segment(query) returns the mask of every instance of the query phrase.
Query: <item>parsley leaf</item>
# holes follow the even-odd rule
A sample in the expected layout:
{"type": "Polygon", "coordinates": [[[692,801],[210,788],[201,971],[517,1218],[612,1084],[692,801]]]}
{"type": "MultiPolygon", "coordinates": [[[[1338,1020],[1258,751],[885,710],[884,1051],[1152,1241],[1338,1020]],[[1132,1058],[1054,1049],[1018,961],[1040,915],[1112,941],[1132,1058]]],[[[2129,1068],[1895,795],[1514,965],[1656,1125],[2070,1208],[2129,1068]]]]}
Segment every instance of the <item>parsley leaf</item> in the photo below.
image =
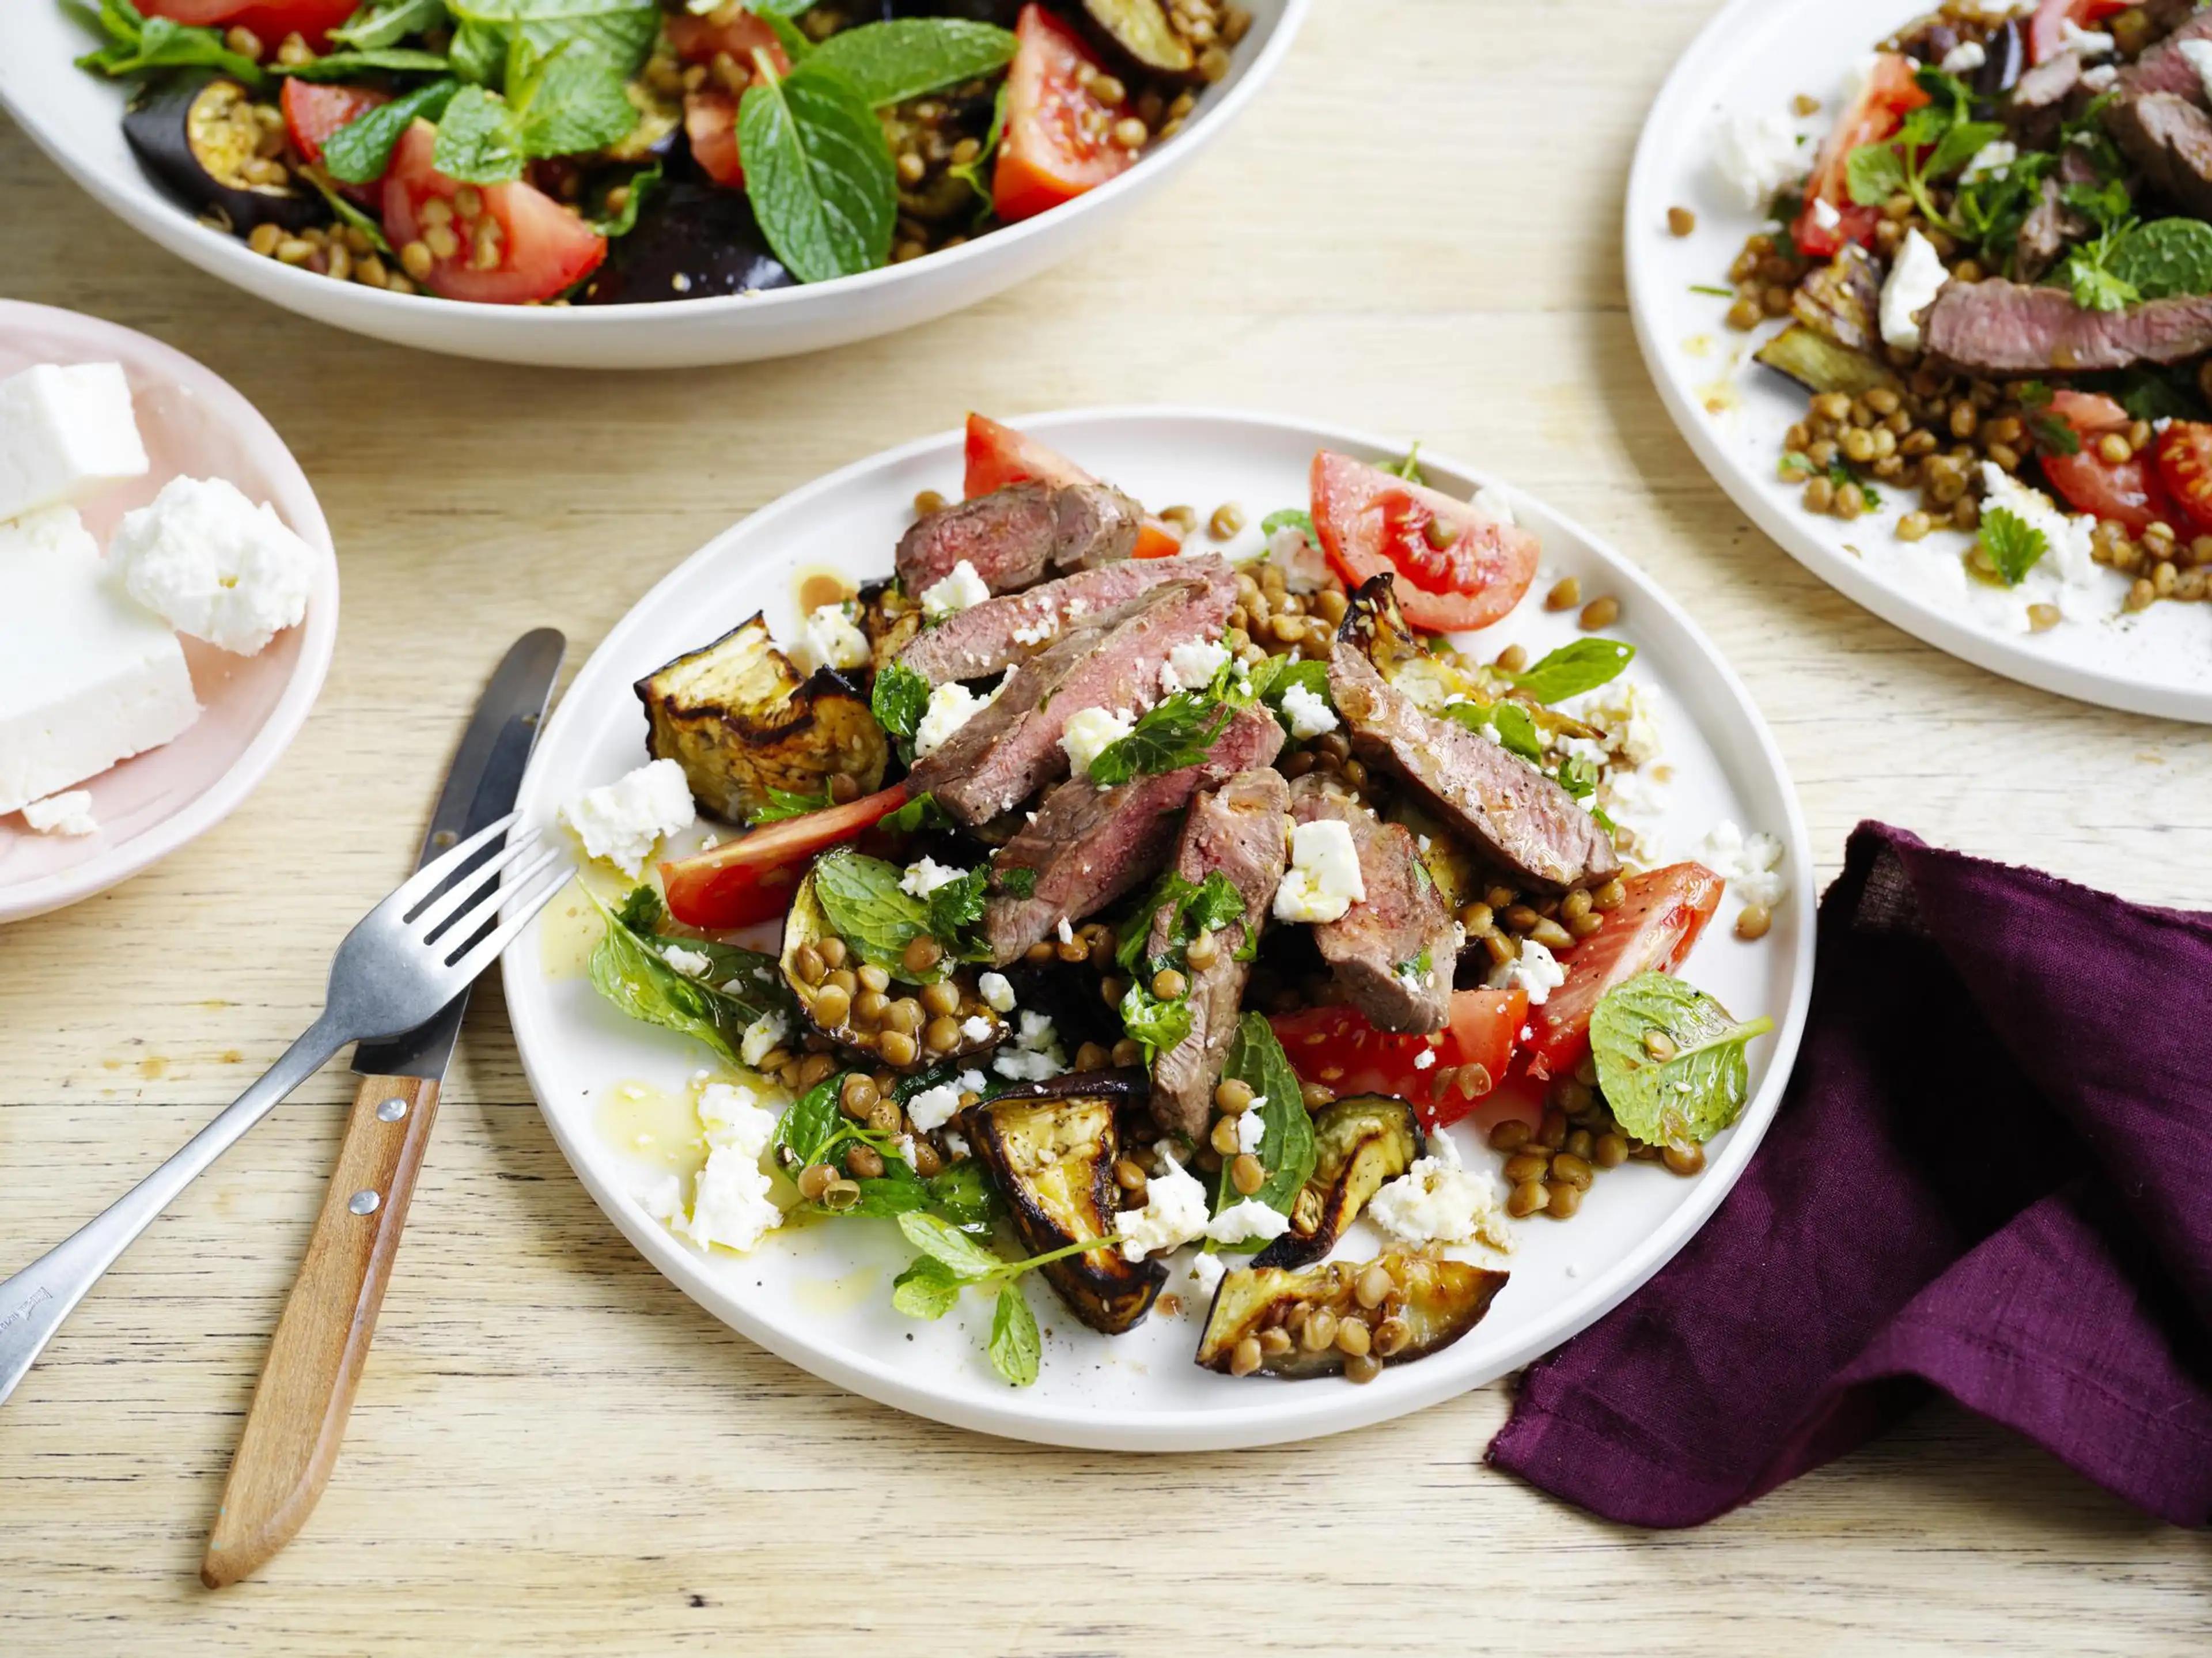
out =
{"type": "Polygon", "coordinates": [[[1231,708],[1209,693],[1178,692],[1158,703],[1138,720],[1128,735],[1107,746],[1093,759],[1089,775],[1101,787],[1117,786],[1139,775],[1163,774],[1203,762],[1230,721],[1231,708]]]}
{"type": "Polygon", "coordinates": [[[1194,1016],[1187,995],[1164,999],[1154,995],[1147,983],[1133,981],[1118,1007],[1126,1034],[1141,1046],[1145,1065],[1151,1066],[1161,1054],[1175,1048],[1190,1035],[1194,1016]]]}
{"type": "Polygon", "coordinates": [[[767,804],[749,814],[745,819],[749,827],[785,821],[828,809],[833,803],[826,786],[817,794],[807,794],[781,789],[771,786],[767,788],[767,804]]]}
{"type": "Polygon", "coordinates": [[[2045,410],[2029,413],[2025,422],[2038,449],[2045,453],[2069,456],[2079,454],[2081,448],[2081,437],[2068,422],[2045,410]]]}
{"type": "Polygon", "coordinates": [[[1863,145],[1849,153],[1846,161],[1846,176],[1849,192],[1855,205],[1869,207],[1880,206],[1905,187],[1905,167],[1896,146],[1883,143],[1863,145]]]}
{"type": "Polygon", "coordinates": [[[2008,509],[1996,507],[1982,514],[1978,544],[1986,551],[2000,580],[2008,586],[2017,586],[2049,550],[2048,537],[2042,530],[2033,525],[2008,509]]]}
{"type": "Polygon", "coordinates": [[[957,955],[974,955],[978,948],[969,932],[982,919],[990,872],[987,865],[980,865],[931,890],[924,900],[929,932],[957,955]]]}
{"type": "Polygon", "coordinates": [[[252,88],[262,84],[263,72],[253,61],[228,49],[220,29],[180,24],[165,17],[144,17],[129,0],[100,0],[96,10],[77,0],[68,0],[67,8],[87,27],[106,36],[110,44],[76,58],[76,66],[116,77],[171,67],[207,67],[216,69],[252,88]]]}
{"type": "Polygon", "coordinates": [[[911,834],[927,829],[940,829],[951,827],[952,820],[930,793],[926,793],[911,799],[880,821],[878,828],[890,834],[911,834]]]}
{"type": "Polygon", "coordinates": [[[996,871],[994,877],[998,890],[1014,897],[1025,900],[1034,896],[1038,872],[1030,867],[1008,867],[996,871]]]}

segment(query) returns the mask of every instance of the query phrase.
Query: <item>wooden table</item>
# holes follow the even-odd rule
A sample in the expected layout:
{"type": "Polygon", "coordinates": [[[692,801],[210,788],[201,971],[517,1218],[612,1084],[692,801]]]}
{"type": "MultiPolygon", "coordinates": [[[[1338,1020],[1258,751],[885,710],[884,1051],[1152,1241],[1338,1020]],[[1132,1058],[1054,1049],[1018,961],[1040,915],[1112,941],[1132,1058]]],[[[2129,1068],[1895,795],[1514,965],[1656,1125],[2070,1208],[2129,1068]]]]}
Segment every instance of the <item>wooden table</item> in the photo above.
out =
{"type": "MultiPolygon", "coordinates": [[[[1692,461],[1647,382],[1624,309],[1619,231],[1626,162],[1649,100],[1712,0],[1327,0],[1274,87],[1236,131],[1097,252],[1003,299],[910,335],[781,364],[644,376],[530,372],[413,354],[323,329],[236,294],[143,242],[0,129],[0,292],[119,319],[193,352],[264,408],[316,482],[343,556],[343,619],[335,670],[306,731],[256,797],[217,831],[118,890],[0,938],[0,1263],[16,1264],[74,1227],[225,1102],[310,1018],[337,934],[405,869],[426,800],[484,672],[522,628],[557,624],[581,657],[650,583],[723,525],[817,473],[960,416],[1152,398],[1255,405],[1401,432],[1497,468],[1614,541],[1688,604],[1751,684],[1787,752],[1827,875],[1863,817],[2153,900],[2212,908],[2212,732],[2083,707],[1999,681],[1924,647],[1837,598],[1754,531],[1692,461]]],[[[1650,1535],[1598,1523],[1481,1466],[1507,1399],[1494,1387],[1385,1428],[1250,1454],[1146,1459],[1030,1448],[915,1421],[816,1382],[713,1321],[640,1260],[573,1180],[524,1086],[495,981],[479,989],[342,1461],[308,1529],[256,1582],[210,1595],[193,1574],[246,1405],[334,1153],[347,1078],[327,1072],[187,1194],[82,1307],[0,1418],[0,1652],[812,1652],[1126,1654],[1353,1643],[1370,1654],[1460,1650],[1510,1641],[1627,1650],[2200,1651],[2212,1622],[2207,1537],[2156,1526],[2007,1433],[1948,1408],[1699,1532],[1650,1535]]]]}

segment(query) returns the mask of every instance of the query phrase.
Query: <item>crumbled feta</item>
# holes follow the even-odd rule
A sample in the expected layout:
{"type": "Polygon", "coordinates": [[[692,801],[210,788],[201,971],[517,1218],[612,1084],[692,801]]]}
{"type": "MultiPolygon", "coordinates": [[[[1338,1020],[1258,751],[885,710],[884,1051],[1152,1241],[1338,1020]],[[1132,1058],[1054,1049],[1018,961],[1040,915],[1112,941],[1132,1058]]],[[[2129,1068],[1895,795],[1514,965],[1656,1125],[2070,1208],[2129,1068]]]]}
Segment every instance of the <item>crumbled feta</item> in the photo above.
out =
{"type": "Polygon", "coordinates": [[[559,815],[577,835],[588,857],[609,860],[635,879],[662,837],[690,826],[696,820],[696,807],[682,767],[676,760],[658,759],[628,774],[613,783],[585,791],[562,808],[559,815]]]}
{"type": "Polygon", "coordinates": [[[1465,1166],[1457,1143],[1446,1133],[1440,1131],[1425,1136],[1425,1150],[1428,1157],[1449,1168],[1456,1169],[1465,1166]]]}
{"type": "Polygon", "coordinates": [[[1417,1159],[1407,1174],[1384,1185],[1370,1201],[1366,1213],[1387,1235],[1407,1244],[1480,1241],[1501,1250],[1510,1247],[1510,1237],[1498,1203],[1496,1183],[1486,1171],[1473,1171],[1432,1156],[1417,1159]]]}
{"type": "Polygon", "coordinates": [[[1984,145],[1970,161],[1960,175],[1962,183],[1970,183],[1984,177],[2002,177],[2018,159],[2018,147],[2008,141],[1998,140],[1984,145]]]}
{"type": "Polygon", "coordinates": [[[1286,591],[1304,595],[1325,587],[1330,574],[1325,556],[1302,525],[1287,523],[1273,532],[1266,545],[1266,559],[1283,570],[1286,591]]]}
{"type": "Polygon", "coordinates": [[[1276,919],[1289,922],[1327,922],[1342,919],[1352,903],[1366,899],[1364,881],[1349,825],[1333,818],[1297,824],[1291,831],[1291,859],[1275,894],[1273,910],[1276,919]]]}
{"type": "Polygon", "coordinates": [[[958,867],[941,865],[926,855],[917,862],[908,866],[902,873],[900,883],[901,891],[917,897],[925,897],[939,888],[964,878],[969,872],[958,867]]]}
{"type": "Polygon", "coordinates": [[[1264,1137],[1265,1127],[1261,1113],[1266,1101],[1266,1096],[1258,1096],[1252,1100],[1249,1108],[1236,1118],[1237,1146],[1241,1153],[1257,1154],[1264,1137]]]}
{"type": "Polygon", "coordinates": [[[1841,215],[1834,204],[1823,197],[1814,198],[1812,203],[1812,215],[1814,224],[1822,229],[1833,230],[1841,224],[1841,215]]]}
{"type": "Polygon", "coordinates": [[[1953,47],[1941,61],[1940,67],[1944,72],[1955,76],[1964,76],[1979,70],[1987,64],[1986,48],[1978,41],[1962,41],[1953,47]]]}
{"type": "Polygon", "coordinates": [[[963,1092],[983,1093],[988,1088],[988,1079],[981,1070],[970,1069],[962,1072],[957,1080],[963,1092]]]}
{"type": "Polygon", "coordinates": [[[1735,890],[1744,902],[1770,908],[1779,902],[1787,891],[1787,883],[1780,870],[1784,851],[1780,839],[1765,833],[1745,834],[1733,821],[1723,819],[1705,835],[1701,849],[1700,860],[1735,890]]]}
{"type": "Polygon", "coordinates": [[[1658,758],[1663,749],[1658,728],[1656,697],[1638,681],[1622,677],[1592,692],[1586,694],[1574,716],[1603,732],[1609,749],[1618,753],[1632,767],[1642,767],[1658,758]]]}
{"type": "Polygon", "coordinates": [[[1211,685],[1230,657],[1224,646],[1211,641],[1194,641],[1176,645],[1170,650],[1163,683],[1164,689],[1171,693],[1177,690],[1200,691],[1211,685]]]}
{"type": "Polygon", "coordinates": [[[1057,937],[1060,943],[1064,944],[1074,943],[1074,936],[1069,918],[1064,915],[1059,919],[1056,927],[1057,937]]]}
{"type": "Polygon", "coordinates": [[[964,1158],[970,1154],[970,1148],[964,1137],[956,1131],[946,1129],[941,1136],[945,1151],[955,1158],[964,1158]]]}
{"type": "Polygon", "coordinates": [[[960,1026],[960,1032],[963,1039],[971,1042],[981,1043],[990,1040],[995,1029],[992,1022],[980,1014],[971,1014],[963,1020],[960,1026]]]}
{"type": "Polygon", "coordinates": [[[1526,991],[1531,1005],[1540,1005],[1547,1000],[1552,991],[1565,982],[1566,969],[1544,944],[1533,938],[1523,938],[1516,957],[1494,968],[1486,982],[1490,987],[1502,989],[1517,987],[1526,991]]]}
{"type": "Polygon", "coordinates": [[[1141,1208],[1120,1212],[1112,1222],[1126,1260],[1139,1261],[1151,1254],[1176,1248],[1206,1234],[1209,1205],[1205,1187],[1176,1160],[1170,1145],[1162,1141],[1156,1148],[1163,1169],[1146,1181],[1146,1202],[1141,1208]]]}
{"type": "Polygon", "coordinates": [[[1338,728],[1340,721],[1326,698],[1304,683],[1292,683],[1285,690],[1281,702],[1282,711],[1290,722],[1291,736],[1300,739],[1310,739],[1338,728]]]}
{"type": "Polygon", "coordinates": [[[663,946],[661,952],[662,957],[668,966],[685,976],[696,979],[703,978],[712,971],[712,959],[703,953],[679,945],[670,944],[663,946]]]}
{"type": "Polygon", "coordinates": [[[79,790],[58,794],[25,805],[21,811],[28,827],[38,833],[82,836],[96,834],[98,826],[89,792],[79,790]]]}
{"type": "Polygon", "coordinates": [[[1415,1070],[1425,1071],[1434,1066],[1437,1062],[1436,1054],[1433,1048],[1425,1047],[1417,1052],[1413,1063],[1415,1070]]]}
{"type": "Polygon", "coordinates": [[[1222,1211],[1205,1226],[1206,1236],[1219,1243],[1234,1244],[1254,1241],[1271,1241],[1289,1229],[1288,1215],[1257,1199],[1247,1198],[1222,1211]]]}
{"type": "Polygon", "coordinates": [[[1066,722],[1059,742],[1068,758],[1073,776],[1085,779],[1099,754],[1108,747],[1129,735],[1134,722],[1130,714],[1091,708],[1078,710],[1066,722]]]}
{"type": "MultiPolygon", "coordinates": [[[[2117,82],[2119,73],[2118,66],[2109,62],[2094,65],[2082,71],[2081,78],[2081,85],[2093,94],[2100,94],[2110,89],[2117,82]]],[[[2203,43],[2191,42],[2184,45],[2196,45],[2203,43]]]]}
{"type": "Polygon", "coordinates": [[[1054,637],[1059,630],[1058,623],[1053,616],[1046,615],[1032,624],[1015,628],[1010,635],[1016,643],[1026,646],[1039,645],[1054,637]]]}
{"type": "Polygon", "coordinates": [[[1886,343],[1901,349],[1916,350],[1921,348],[1922,332],[1917,315],[1929,306],[1951,277],[1933,246],[1917,228],[1909,233],[1895,258],[1881,293],[1880,309],[1881,331],[1886,343]]]}
{"type": "Polygon", "coordinates": [[[1798,138],[1787,118],[1777,112],[1755,112],[1738,111],[1723,114],[1716,123],[1712,143],[1714,167],[1739,205],[1747,211],[1763,211],[1783,187],[1803,174],[1806,167],[1798,138]]]}
{"type": "Polygon", "coordinates": [[[1006,686],[1003,677],[999,685],[980,698],[957,680],[934,686],[915,732],[915,745],[916,758],[925,757],[946,742],[969,720],[995,701],[1006,686]]]}
{"type": "Polygon", "coordinates": [[[959,1109],[963,1090],[957,1083],[947,1083],[915,1093],[905,1103],[906,1114],[915,1129],[927,1133],[940,1128],[959,1109]]]}
{"type": "Polygon", "coordinates": [[[125,514],[108,545],[107,557],[131,596],[181,632],[234,654],[252,657],[265,647],[276,632],[298,625],[304,616],[317,556],[265,503],[257,505],[226,479],[201,480],[179,477],[167,483],[149,505],[125,514]]]}
{"type": "Polygon", "coordinates": [[[1227,1269],[1227,1265],[1218,1254],[1200,1251],[1191,1260],[1188,1276],[1199,1293],[1210,1297],[1217,1291],[1227,1269]]]}
{"type": "Polygon", "coordinates": [[[924,591],[920,597],[926,617],[933,622],[988,600],[992,593],[970,562],[964,559],[957,562],[950,574],[924,591]]]}
{"type": "Polygon", "coordinates": [[[1018,1047],[1029,1052],[1041,1052],[1051,1048],[1057,1042],[1056,1028],[1049,1016],[1033,1010],[1024,1010],[1019,1015],[1018,1047]]]}
{"type": "MultiPolygon", "coordinates": [[[[783,1218],[771,1196],[772,1184],[760,1163],[775,1125],[775,1117],[755,1105],[733,1102],[720,1102],[725,1114],[720,1123],[710,1122],[708,1138],[712,1149],[695,1182],[691,1216],[684,1230],[702,1248],[719,1246],[743,1253],[754,1248],[783,1218]]],[[[708,1120],[710,1095],[739,1092],[719,1084],[704,1090],[699,1105],[702,1121],[708,1120]]]]}
{"type": "Polygon", "coordinates": [[[2117,50],[2116,37],[2110,32],[2086,29],[2070,17],[2062,19],[2059,27],[2058,51],[2074,52],[2085,63],[2094,58],[2110,56],[2117,50]]]}
{"type": "Polygon", "coordinates": [[[747,1066],[757,1067],[767,1054],[785,1042],[789,1033],[787,1022],[781,1011],[771,1011],[763,1014],[747,1027],[741,1038],[739,1057],[747,1066]]]}
{"type": "Polygon", "coordinates": [[[867,637],[857,624],[852,600],[820,605],[810,614],[791,656],[796,665],[809,674],[823,668],[841,670],[866,667],[873,656],[867,637]]]}
{"type": "Polygon", "coordinates": [[[82,502],[112,482],[145,475],[150,465],[135,422],[131,392],[122,367],[113,361],[67,365],[39,363],[0,381],[0,520],[12,519],[44,508],[82,502]]]}
{"type": "Polygon", "coordinates": [[[1000,1075],[1016,1081],[1041,1082],[1062,1074],[1066,1068],[1063,1060],[1051,1053],[1031,1053],[1002,1048],[994,1056],[992,1066],[1000,1075]]]}
{"type": "Polygon", "coordinates": [[[978,978],[978,991],[986,1005],[1001,1015],[1012,1011],[1015,1005],[1015,993],[1010,981],[1004,975],[995,971],[986,971],[978,978]]]}
{"type": "Polygon", "coordinates": [[[710,1145],[756,1145],[756,1153],[766,1145],[769,1132],[774,1128],[775,1116],[761,1107],[755,1090],[742,1084],[710,1082],[701,1087],[696,1108],[706,1139],[710,1145]]]}
{"type": "Polygon", "coordinates": [[[1510,525],[1517,522],[1508,498],[1503,490],[1494,486],[1482,485],[1476,489],[1469,503],[1477,516],[1491,522],[1510,525]]]}

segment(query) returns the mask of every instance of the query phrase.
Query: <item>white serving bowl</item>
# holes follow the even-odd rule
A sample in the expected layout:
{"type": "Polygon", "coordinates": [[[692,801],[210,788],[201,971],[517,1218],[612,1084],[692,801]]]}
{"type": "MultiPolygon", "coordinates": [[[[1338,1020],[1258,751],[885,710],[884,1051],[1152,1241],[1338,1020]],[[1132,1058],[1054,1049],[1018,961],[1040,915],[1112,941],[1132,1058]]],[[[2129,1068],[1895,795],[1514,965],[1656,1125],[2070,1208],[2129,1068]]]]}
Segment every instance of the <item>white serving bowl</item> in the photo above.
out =
{"type": "Polygon", "coordinates": [[[125,87],[73,67],[93,38],[53,0],[9,0],[0,58],[0,103],[40,147],[97,200],[171,252],[235,286],[309,318],[392,343],[480,359],[568,367],[660,368],[749,361],[811,351],[899,331],[981,301],[1072,256],[1227,127],[1272,74],[1289,47],[1312,0],[1246,0],[1255,19],[1225,80],[1206,89],[1186,127],[1116,179],[1053,210],[940,253],[855,276],[755,295],[603,307],[534,307],[463,303],[337,282],[252,252],[240,240],[201,223],[146,175],[122,136],[125,87]]]}

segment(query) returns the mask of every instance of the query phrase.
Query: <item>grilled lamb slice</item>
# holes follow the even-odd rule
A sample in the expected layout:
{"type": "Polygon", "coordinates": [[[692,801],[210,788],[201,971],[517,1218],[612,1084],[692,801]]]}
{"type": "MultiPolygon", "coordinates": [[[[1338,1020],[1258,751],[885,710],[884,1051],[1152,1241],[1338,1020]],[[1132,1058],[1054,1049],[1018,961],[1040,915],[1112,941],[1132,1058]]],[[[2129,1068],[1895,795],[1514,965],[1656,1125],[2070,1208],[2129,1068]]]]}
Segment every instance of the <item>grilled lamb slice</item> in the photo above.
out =
{"type": "MultiPolygon", "coordinates": [[[[1559,785],[1498,745],[1454,723],[1430,716],[1384,680],[1355,640],[1356,629],[1347,624],[1334,648],[1328,670],[1331,695],[1356,750],[1370,762],[1386,762],[1449,821],[1466,831],[1492,859],[1531,884],[1557,890],[1614,873],[1620,863],[1608,835],[1559,785]]],[[[1384,602],[1389,580],[1383,576],[1360,589],[1358,604],[1384,602]]]]}
{"type": "MultiPolygon", "coordinates": [[[[2199,216],[2212,212],[2212,117],[2190,96],[2173,93],[2136,89],[2118,94],[2106,110],[2105,124],[2118,144],[2138,167],[2152,186],[2199,216]]],[[[2197,100],[2203,96],[2201,86],[2194,93],[2197,100]]]]}
{"type": "Polygon", "coordinates": [[[2173,0],[2161,9],[2167,15],[2153,18],[2154,25],[2164,23],[2171,29],[2163,39],[2142,52],[2136,63],[2123,70],[2115,89],[2119,100],[2138,92],[2167,94],[2203,101],[2205,92],[2201,75],[2179,48],[2189,41],[2212,40],[2212,15],[2191,15],[2179,0],[2173,0]],[[2167,19],[2178,13],[2184,20],[2174,25],[2167,19]]]}
{"type": "Polygon", "coordinates": [[[957,613],[915,636],[899,654],[899,662],[934,683],[989,677],[1042,652],[1072,620],[1110,612],[1164,582],[1197,579],[1219,589],[1233,604],[1234,574],[1225,560],[1214,554],[1152,560],[1128,560],[1046,582],[1021,593],[999,597],[957,613]]]}
{"type": "Polygon", "coordinates": [[[1117,610],[1071,625],[1051,647],[1018,667],[995,701],[910,770],[909,783],[914,793],[929,792],[953,817],[971,829],[1011,810],[1066,773],[1068,762],[1059,740],[1068,719],[1080,709],[1135,710],[1158,701],[1169,654],[1176,646],[1219,637],[1235,597],[1234,586],[1180,580],[1152,588],[1117,610]]]}
{"type": "Polygon", "coordinates": [[[1176,844],[1177,817],[1197,791],[1242,772],[1269,767],[1283,743],[1280,724],[1263,708],[1244,708],[1233,714],[1205,762],[1172,772],[1140,775],[1121,785],[1103,789],[1085,780],[1070,780],[1048,795],[1035,816],[993,859],[995,894],[987,901],[983,924],[986,943],[996,964],[1005,965],[1052,933],[1060,920],[1073,922],[1093,914],[1158,872],[1176,844]],[[1027,870],[1035,877],[1024,896],[1003,890],[1007,874],[1027,870]]]}
{"type": "Polygon", "coordinates": [[[2123,369],[2141,362],[2176,364],[2212,350],[2212,296],[2154,300],[2117,313],[2081,310],[2063,288],[2033,288],[1992,277],[1976,283],[1948,282],[1938,295],[1923,322],[1923,339],[1928,354],[1960,372],[1984,376],[2123,369]]]}
{"type": "Polygon", "coordinates": [[[1314,938],[1346,999],[1380,1029],[1406,1033],[1440,1031],[1446,1024],[1462,932],[1419,859],[1414,837],[1401,824],[1382,823],[1364,805],[1318,774],[1307,774],[1291,790],[1292,817],[1300,823],[1334,819],[1348,825],[1358,859],[1365,896],[1337,920],[1313,926],[1314,938]]]}
{"type": "MultiPolygon", "coordinates": [[[[1240,958],[1263,924],[1285,865],[1285,818],[1290,805],[1290,788],[1279,773],[1264,768],[1239,772],[1217,789],[1197,794],[1184,821],[1172,866],[1183,879],[1200,886],[1216,872],[1227,878],[1244,901],[1244,920],[1224,926],[1216,935],[1217,951],[1205,967],[1191,966],[1188,975],[1192,1029],[1183,1041],[1158,1055],[1152,1070],[1152,1111],[1158,1127],[1195,1141],[1206,1130],[1213,1099],[1237,1025],[1252,963],[1240,958]]],[[[1169,915],[1157,917],[1147,954],[1156,958],[1170,948],[1169,915]]]]}
{"type": "Polygon", "coordinates": [[[2067,52],[2023,73],[2005,106],[2005,118],[2012,137],[2026,148],[2046,148],[2055,139],[2070,100],[2081,85],[2084,68],[2077,53],[2067,52]]]}
{"type": "Polygon", "coordinates": [[[965,560],[995,595],[1034,586],[1051,570],[1088,568],[1130,557],[1144,515],[1138,503],[1108,486],[1091,483],[1058,485],[1026,480],[925,515],[907,531],[895,554],[895,568],[908,594],[919,597],[965,560]]]}

